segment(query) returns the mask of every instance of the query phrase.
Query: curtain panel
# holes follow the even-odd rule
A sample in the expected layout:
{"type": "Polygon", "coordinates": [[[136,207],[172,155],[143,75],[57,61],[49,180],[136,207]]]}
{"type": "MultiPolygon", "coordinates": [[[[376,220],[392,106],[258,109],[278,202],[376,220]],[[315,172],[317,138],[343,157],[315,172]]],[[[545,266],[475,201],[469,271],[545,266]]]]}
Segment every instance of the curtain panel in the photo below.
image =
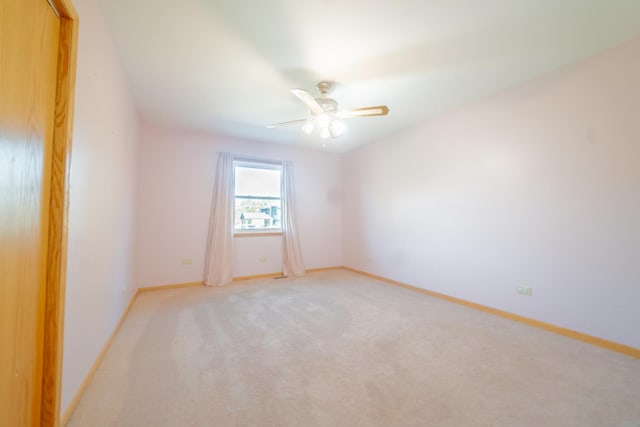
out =
{"type": "Polygon", "coordinates": [[[217,162],[216,175],[212,200],[211,214],[208,240],[204,282],[208,286],[223,286],[231,283],[232,279],[233,251],[233,228],[234,224],[233,211],[234,200],[233,187],[233,155],[229,153],[219,153],[217,162]]]}
{"type": "Polygon", "coordinates": [[[282,189],[281,194],[283,203],[282,218],[283,244],[283,274],[286,276],[304,276],[305,272],[299,240],[296,218],[295,197],[295,191],[293,173],[293,162],[289,161],[283,161],[282,166],[282,189]]]}

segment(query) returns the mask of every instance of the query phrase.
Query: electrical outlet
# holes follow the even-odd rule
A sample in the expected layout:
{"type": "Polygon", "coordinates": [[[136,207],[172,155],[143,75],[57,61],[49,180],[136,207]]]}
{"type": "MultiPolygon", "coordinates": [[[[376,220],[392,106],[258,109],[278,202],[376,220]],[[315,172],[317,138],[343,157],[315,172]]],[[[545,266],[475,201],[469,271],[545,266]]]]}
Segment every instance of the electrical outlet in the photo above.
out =
{"type": "Polygon", "coordinates": [[[192,259],[182,259],[182,264],[185,265],[191,265],[192,263],[192,259]]]}
{"type": "Polygon", "coordinates": [[[516,289],[517,294],[528,296],[532,296],[532,289],[531,287],[519,286],[516,289]]]}

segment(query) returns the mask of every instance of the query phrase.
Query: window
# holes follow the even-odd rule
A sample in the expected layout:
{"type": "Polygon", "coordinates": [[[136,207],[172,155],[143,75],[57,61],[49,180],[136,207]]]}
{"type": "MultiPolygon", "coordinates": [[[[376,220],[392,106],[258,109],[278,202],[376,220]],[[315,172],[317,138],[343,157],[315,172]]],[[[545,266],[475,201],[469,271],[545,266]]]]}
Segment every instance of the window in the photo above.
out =
{"type": "Polygon", "coordinates": [[[234,228],[236,232],[281,232],[281,184],[282,170],[281,165],[264,163],[241,161],[234,161],[234,221],[234,228]]]}

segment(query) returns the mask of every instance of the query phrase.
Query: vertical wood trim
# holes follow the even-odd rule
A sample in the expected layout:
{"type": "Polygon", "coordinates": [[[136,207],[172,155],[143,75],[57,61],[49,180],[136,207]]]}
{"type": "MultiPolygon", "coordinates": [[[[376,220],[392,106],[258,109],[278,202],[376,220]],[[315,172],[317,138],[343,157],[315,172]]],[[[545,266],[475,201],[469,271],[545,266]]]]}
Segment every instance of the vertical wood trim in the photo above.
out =
{"type": "Polygon", "coordinates": [[[45,297],[42,392],[40,412],[40,426],[59,426],[62,374],[63,332],[66,267],[68,204],[69,182],[76,68],[78,24],[78,17],[70,0],[48,0],[50,4],[60,18],[60,34],[58,44],[58,56],[54,121],[53,147],[50,189],[50,207],[45,297]]]}

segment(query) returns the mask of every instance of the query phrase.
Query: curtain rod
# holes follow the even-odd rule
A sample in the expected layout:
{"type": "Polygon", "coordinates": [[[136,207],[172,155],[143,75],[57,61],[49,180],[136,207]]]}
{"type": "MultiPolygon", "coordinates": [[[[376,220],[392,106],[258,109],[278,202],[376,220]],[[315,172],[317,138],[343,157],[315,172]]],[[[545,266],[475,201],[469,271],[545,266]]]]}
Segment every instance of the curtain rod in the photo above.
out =
{"type": "Polygon", "coordinates": [[[266,163],[269,164],[282,165],[284,161],[280,160],[276,160],[260,158],[247,156],[239,155],[232,154],[233,159],[234,161],[236,160],[250,162],[266,163]]]}

